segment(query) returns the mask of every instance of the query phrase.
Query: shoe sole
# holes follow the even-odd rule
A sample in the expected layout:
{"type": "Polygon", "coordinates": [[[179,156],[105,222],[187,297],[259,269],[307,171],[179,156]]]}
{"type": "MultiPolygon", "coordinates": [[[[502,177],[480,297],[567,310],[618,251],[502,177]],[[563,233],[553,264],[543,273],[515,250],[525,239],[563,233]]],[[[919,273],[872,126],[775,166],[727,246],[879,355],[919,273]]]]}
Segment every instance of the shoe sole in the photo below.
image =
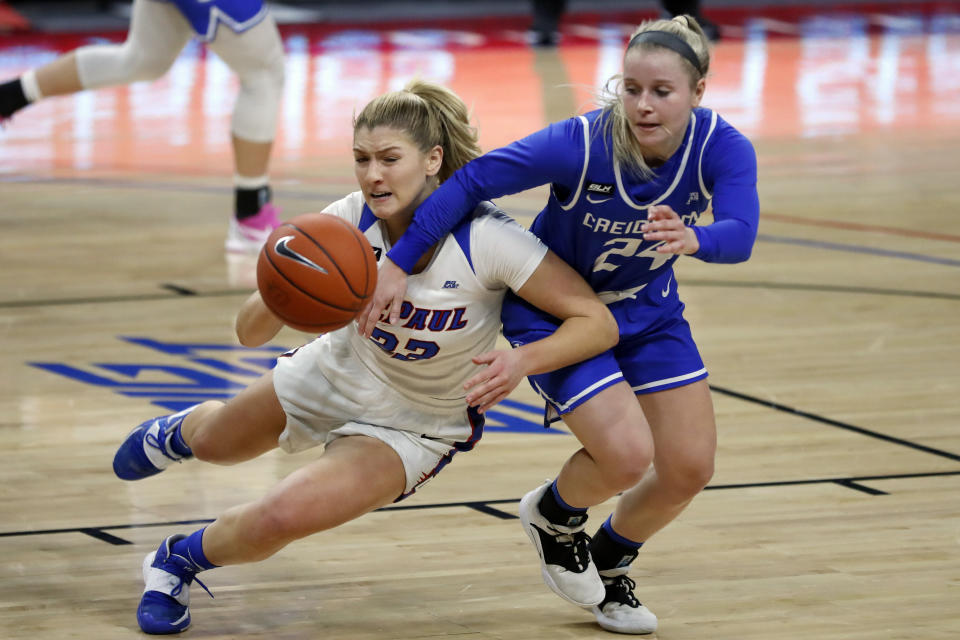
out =
{"type": "Polygon", "coordinates": [[[655,621],[652,627],[643,627],[643,630],[634,630],[626,628],[622,623],[618,623],[612,619],[605,616],[600,610],[598,606],[594,606],[591,608],[599,626],[605,630],[616,633],[631,635],[648,635],[654,633],[657,629],[659,622],[655,621]]]}
{"type": "Polygon", "coordinates": [[[273,230],[271,228],[270,233],[266,233],[260,238],[252,238],[245,235],[240,231],[236,234],[229,232],[224,243],[224,248],[227,253],[249,255],[258,255],[261,250],[268,239],[273,230]]]}
{"type": "Polygon", "coordinates": [[[544,582],[554,593],[563,599],[579,607],[589,609],[602,602],[605,592],[598,600],[586,603],[580,602],[571,598],[560,589],[548,571],[544,559],[544,555],[539,535],[532,524],[524,518],[525,508],[532,500],[537,499],[543,495],[537,490],[527,494],[521,499],[519,512],[521,524],[537,551],[541,565],[541,575],[544,582]]]}

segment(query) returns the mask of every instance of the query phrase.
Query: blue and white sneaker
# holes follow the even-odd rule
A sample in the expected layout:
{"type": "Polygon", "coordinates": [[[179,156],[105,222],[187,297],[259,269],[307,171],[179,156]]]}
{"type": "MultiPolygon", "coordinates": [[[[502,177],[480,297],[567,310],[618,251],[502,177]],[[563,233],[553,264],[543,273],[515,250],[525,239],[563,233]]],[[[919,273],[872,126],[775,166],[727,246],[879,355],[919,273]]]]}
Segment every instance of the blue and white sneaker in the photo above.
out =
{"type": "MultiPolygon", "coordinates": [[[[145,587],[137,611],[137,621],[143,631],[150,634],[169,634],[182,632],[188,628],[191,623],[189,608],[189,586],[195,579],[196,571],[193,564],[186,558],[171,552],[172,544],[187,537],[180,534],[166,538],[156,552],[152,552],[145,557],[142,568],[145,587]]],[[[196,580],[199,585],[213,597],[209,590],[202,582],[196,580]]]]}
{"type": "Polygon", "coordinates": [[[113,462],[113,470],[118,477],[125,480],[136,480],[157,474],[175,462],[192,457],[192,454],[179,455],[172,449],[170,441],[176,429],[188,413],[196,407],[191,407],[178,413],[149,420],[134,428],[127,436],[116,452],[113,462]]]}

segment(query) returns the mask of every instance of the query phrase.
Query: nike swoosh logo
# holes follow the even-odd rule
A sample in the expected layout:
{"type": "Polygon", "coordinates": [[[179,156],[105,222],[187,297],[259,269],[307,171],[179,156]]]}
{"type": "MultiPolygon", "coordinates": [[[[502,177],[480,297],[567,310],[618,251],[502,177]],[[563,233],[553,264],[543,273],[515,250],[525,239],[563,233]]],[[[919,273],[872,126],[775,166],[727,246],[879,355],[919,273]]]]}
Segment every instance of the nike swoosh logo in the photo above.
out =
{"type": "Polygon", "coordinates": [[[628,298],[636,298],[636,294],[645,287],[647,286],[647,282],[637,287],[625,290],[614,291],[616,290],[597,292],[597,295],[604,304],[610,304],[614,302],[628,298]]]}
{"type": "Polygon", "coordinates": [[[604,197],[599,199],[595,199],[589,194],[585,197],[588,202],[596,204],[605,202],[611,199],[612,196],[604,197]]]}
{"type": "Polygon", "coordinates": [[[670,287],[672,280],[673,274],[671,273],[667,283],[666,288],[661,291],[661,294],[664,298],[668,296],[670,292],[670,287]]]}
{"type": "Polygon", "coordinates": [[[274,248],[275,252],[279,255],[286,257],[306,266],[325,274],[329,273],[326,269],[322,267],[288,247],[289,241],[293,239],[294,235],[288,235],[282,237],[276,241],[274,248]]]}

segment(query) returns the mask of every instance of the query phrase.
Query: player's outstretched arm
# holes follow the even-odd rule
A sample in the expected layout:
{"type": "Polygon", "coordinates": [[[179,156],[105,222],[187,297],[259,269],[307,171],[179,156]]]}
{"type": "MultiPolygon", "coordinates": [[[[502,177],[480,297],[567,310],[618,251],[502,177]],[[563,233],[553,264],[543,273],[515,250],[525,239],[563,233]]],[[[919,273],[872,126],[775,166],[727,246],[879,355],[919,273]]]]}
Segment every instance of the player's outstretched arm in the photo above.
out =
{"type": "Polygon", "coordinates": [[[552,124],[524,138],[476,158],[459,169],[417,208],[412,223],[387,254],[388,260],[381,266],[374,296],[359,316],[358,327],[361,334],[368,337],[384,312],[389,307],[387,318],[390,324],[396,324],[406,288],[406,276],[424,253],[470,214],[481,201],[516,193],[545,184],[577,185],[581,177],[584,159],[583,125],[577,117],[552,124]]]}
{"type": "Polygon", "coordinates": [[[478,406],[481,413],[505,398],[525,376],[551,371],[587,359],[616,345],[619,338],[619,330],[615,319],[588,284],[578,273],[552,252],[548,251],[540,265],[516,293],[526,301],[562,320],[558,329],[550,336],[508,351],[500,350],[484,353],[473,358],[474,363],[488,365],[465,383],[467,405],[478,406]]]}
{"type": "Polygon", "coordinates": [[[389,324],[396,324],[399,320],[400,310],[406,290],[407,280],[407,274],[389,259],[385,259],[378,272],[377,282],[374,294],[357,316],[358,332],[365,337],[371,337],[372,332],[383,313],[388,312],[389,324]]]}
{"type": "Polygon", "coordinates": [[[236,333],[239,341],[243,346],[254,347],[263,345],[277,335],[284,323],[271,312],[261,298],[259,291],[254,291],[243,303],[238,313],[235,324],[236,333]]]}

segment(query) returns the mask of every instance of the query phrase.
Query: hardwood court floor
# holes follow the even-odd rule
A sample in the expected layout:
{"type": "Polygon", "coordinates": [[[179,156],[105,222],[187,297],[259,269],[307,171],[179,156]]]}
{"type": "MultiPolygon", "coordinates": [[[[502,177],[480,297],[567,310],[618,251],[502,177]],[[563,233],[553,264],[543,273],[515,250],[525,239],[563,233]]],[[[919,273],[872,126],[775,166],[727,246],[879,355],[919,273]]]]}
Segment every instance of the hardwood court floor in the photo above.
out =
{"type": "MultiPolygon", "coordinates": [[[[661,640],[946,639],[960,635],[960,533],[960,328],[960,225],[955,155],[960,132],[955,75],[960,39],[923,24],[918,34],[885,29],[868,36],[826,39],[760,37],[720,42],[706,101],[754,138],[760,159],[761,233],[751,262],[716,266],[683,259],[677,271],[688,314],[711,374],[719,428],[718,472],[682,517],[649,542],[634,570],[640,597],[661,619],[661,640]]],[[[252,285],[250,264],[227,264],[221,249],[230,203],[227,138],[231,80],[209,59],[188,51],[170,77],[158,83],[49,101],[23,113],[0,136],[0,580],[0,635],[4,638],[124,638],[135,637],[140,561],[167,534],[190,531],[238,502],[253,499],[317,453],[273,454],[231,469],[188,463],[137,484],[114,478],[109,465],[118,441],[135,423],[200,397],[229,396],[263,371],[278,348],[296,345],[307,336],[285,330],[268,351],[235,349],[232,315],[252,285]]],[[[590,615],[562,602],[540,582],[535,555],[515,520],[518,498],[556,471],[575,446],[571,435],[540,430],[537,398],[523,385],[491,421],[482,442],[409,500],[292,545],[262,564],[222,568],[205,576],[216,600],[194,588],[192,638],[468,639],[605,638],[590,615]]],[[[610,43],[582,38],[549,53],[503,46],[439,48],[416,57],[397,47],[350,54],[317,42],[289,40],[288,83],[275,161],[275,196],[287,216],[316,209],[353,188],[348,144],[351,109],[416,71],[447,82],[473,104],[488,149],[574,111],[587,94],[560,84],[592,85],[609,70],[610,43]]],[[[544,197],[538,189],[500,203],[528,223],[544,197]]],[[[0,68],[12,73],[36,61],[0,48],[0,68]]],[[[610,502],[591,511],[595,525],[613,508],[610,502]]]]}

